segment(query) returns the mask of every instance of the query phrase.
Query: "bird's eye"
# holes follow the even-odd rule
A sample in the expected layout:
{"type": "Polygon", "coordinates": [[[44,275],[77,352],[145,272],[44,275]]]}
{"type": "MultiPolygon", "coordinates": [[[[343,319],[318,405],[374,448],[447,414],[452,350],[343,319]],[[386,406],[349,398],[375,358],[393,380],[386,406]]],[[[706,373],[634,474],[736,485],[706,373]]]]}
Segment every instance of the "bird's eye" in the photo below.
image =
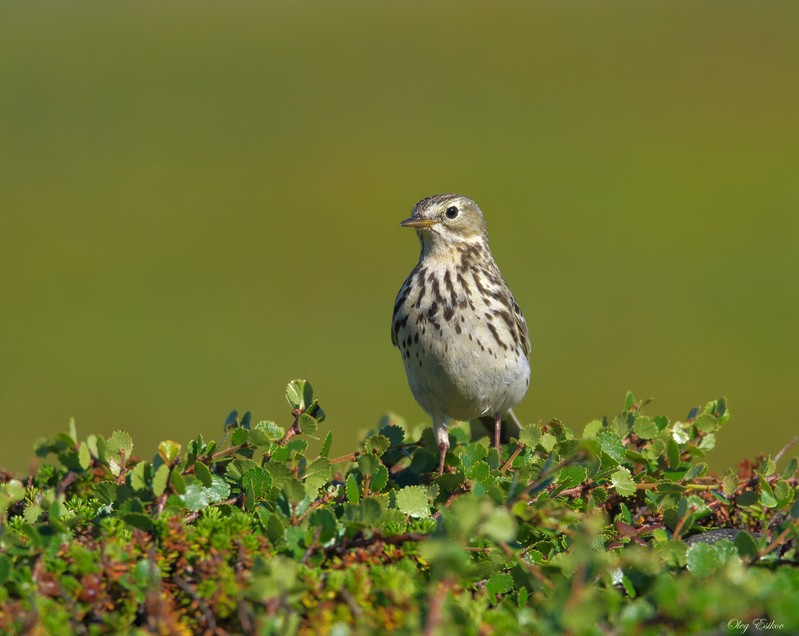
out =
{"type": "Polygon", "coordinates": [[[448,219],[453,219],[457,217],[459,213],[459,209],[455,206],[450,206],[446,211],[446,215],[448,219]]]}

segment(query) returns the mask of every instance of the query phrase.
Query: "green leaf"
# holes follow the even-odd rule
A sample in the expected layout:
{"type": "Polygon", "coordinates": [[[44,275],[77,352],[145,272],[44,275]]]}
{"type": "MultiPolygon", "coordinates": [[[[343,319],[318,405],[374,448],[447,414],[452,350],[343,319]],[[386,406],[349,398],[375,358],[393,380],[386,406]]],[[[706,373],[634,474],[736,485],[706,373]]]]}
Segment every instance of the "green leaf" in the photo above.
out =
{"type": "Polygon", "coordinates": [[[198,461],[194,463],[194,473],[203,486],[208,487],[212,486],[212,475],[209,469],[206,465],[198,461]]]}
{"type": "Polygon", "coordinates": [[[591,421],[586,424],[583,430],[583,439],[595,439],[598,433],[602,430],[603,426],[603,421],[595,419],[591,421]]]}
{"type": "Polygon", "coordinates": [[[86,442],[81,442],[79,446],[78,457],[79,465],[83,470],[87,470],[91,466],[92,460],[90,450],[86,442]]]}
{"type": "Polygon", "coordinates": [[[149,488],[152,480],[152,466],[149,462],[141,461],[130,472],[130,486],[135,490],[145,490],[149,488]]]}
{"type": "Polygon", "coordinates": [[[370,454],[363,454],[358,459],[358,466],[361,472],[365,475],[374,475],[382,464],[377,456],[370,454]]]}
{"type": "Polygon", "coordinates": [[[180,444],[171,440],[163,440],[158,446],[158,454],[165,463],[171,467],[179,456],[182,448],[180,444]]]}
{"type": "Polygon", "coordinates": [[[635,397],[631,391],[627,391],[625,399],[625,410],[630,411],[635,404],[635,397]]]}
{"type": "Polygon", "coordinates": [[[380,434],[383,435],[389,439],[391,447],[395,447],[403,443],[405,432],[402,427],[395,424],[391,424],[380,429],[380,434]]]}
{"type": "Polygon", "coordinates": [[[796,476],[797,470],[799,470],[799,459],[795,456],[790,459],[781,472],[781,476],[786,479],[796,476]]]}
{"type": "Polygon", "coordinates": [[[332,431],[328,431],[325,437],[320,455],[320,456],[325,457],[329,457],[330,450],[332,443],[332,431]]]}
{"type": "Polygon", "coordinates": [[[528,424],[521,427],[518,438],[519,442],[529,448],[535,448],[541,439],[541,433],[535,424],[528,424]]]}
{"type": "Polygon", "coordinates": [[[165,492],[169,480],[170,470],[168,466],[162,463],[157,470],[153,478],[153,493],[157,496],[159,496],[165,492]]]}
{"type": "Polygon", "coordinates": [[[179,495],[185,493],[186,487],[186,481],[179,471],[173,469],[170,474],[169,481],[175,492],[179,495]]]}
{"type": "Polygon", "coordinates": [[[480,524],[479,529],[481,533],[486,535],[498,543],[508,543],[514,541],[518,532],[516,520],[505,507],[496,507],[491,511],[486,519],[480,524]]]}
{"type": "Polygon", "coordinates": [[[395,493],[397,508],[408,516],[420,518],[429,516],[429,507],[427,491],[423,486],[408,486],[399,490],[395,493]]]}
{"type": "Polygon", "coordinates": [[[233,429],[232,428],[231,439],[231,446],[239,446],[245,444],[248,440],[250,432],[246,429],[238,427],[233,429]]]}
{"type": "Polygon", "coordinates": [[[781,508],[785,508],[793,501],[794,495],[794,490],[785,479],[781,479],[774,484],[773,492],[777,503],[777,507],[781,508]]]}
{"type": "Polygon", "coordinates": [[[253,468],[243,474],[241,480],[242,490],[244,494],[244,502],[246,510],[253,510],[257,504],[263,500],[270,491],[272,484],[272,479],[271,474],[261,467],[253,468]]]}
{"type": "Polygon", "coordinates": [[[318,420],[307,413],[304,412],[299,415],[297,424],[301,432],[301,434],[313,437],[316,433],[318,429],[318,420]]]}
{"type": "Polygon", "coordinates": [[[310,525],[314,528],[320,531],[318,539],[319,543],[323,545],[336,537],[338,532],[338,527],[335,515],[327,508],[313,510],[309,518],[310,525]]]}
{"type": "Polygon", "coordinates": [[[562,469],[558,477],[558,484],[561,490],[569,489],[577,486],[585,481],[587,477],[587,470],[582,466],[567,466],[562,469]]]}
{"type": "Polygon", "coordinates": [[[106,444],[108,452],[119,454],[124,451],[126,458],[129,458],[133,448],[133,441],[130,435],[126,432],[121,430],[117,430],[107,439],[106,444]]]}
{"type": "Polygon", "coordinates": [[[670,468],[675,469],[679,467],[680,463],[680,451],[678,445],[674,439],[669,439],[667,443],[667,452],[668,464],[670,468]]]}
{"type": "Polygon", "coordinates": [[[390,446],[390,442],[389,438],[381,434],[374,434],[367,438],[364,443],[364,448],[367,452],[372,453],[378,456],[382,456],[387,451],[390,446]]]}
{"type": "Polygon", "coordinates": [[[742,531],[737,534],[734,541],[737,550],[740,557],[749,561],[756,561],[759,557],[759,550],[753,538],[748,532],[742,531]]]}
{"type": "Polygon", "coordinates": [[[371,478],[370,485],[371,492],[381,492],[386,486],[389,479],[389,472],[385,465],[381,465],[371,478]]]}
{"type": "Polygon", "coordinates": [[[614,460],[615,462],[620,464],[625,459],[626,449],[620,437],[615,433],[611,431],[602,431],[596,435],[597,442],[599,441],[602,451],[614,460]]]}
{"type": "Polygon", "coordinates": [[[224,479],[217,475],[212,475],[212,486],[206,488],[197,480],[193,480],[186,484],[185,492],[178,496],[186,508],[194,512],[201,510],[212,504],[226,500],[230,494],[230,487],[224,479]]]}
{"type": "Polygon", "coordinates": [[[699,542],[695,543],[689,547],[686,553],[687,565],[687,569],[699,578],[706,578],[712,575],[725,564],[731,554],[730,547],[733,554],[737,555],[737,550],[729,540],[721,540],[712,544],[704,542],[699,542]]]}
{"type": "Polygon", "coordinates": [[[723,489],[723,493],[728,497],[732,495],[737,489],[739,485],[739,480],[736,474],[730,469],[728,469],[723,479],[722,483],[723,489]]]}
{"type": "Polygon", "coordinates": [[[509,593],[513,588],[513,578],[510,574],[503,572],[495,572],[486,582],[486,590],[490,596],[492,601],[492,604],[496,602],[498,595],[509,593]]]}
{"type": "Polygon", "coordinates": [[[611,476],[611,484],[618,494],[624,497],[631,496],[636,493],[636,487],[629,470],[622,467],[615,471],[611,476]]]}
{"type": "Polygon", "coordinates": [[[313,390],[311,384],[305,380],[295,379],[290,382],[287,386],[285,395],[288,402],[292,409],[303,411],[313,402],[313,390]]]}
{"type": "Polygon", "coordinates": [[[304,484],[296,478],[291,477],[287,479],[282,488],[288,499],[291,503],[296,504],[301,502],[305,498],[306,494],[304,484]]]}
{"type": "Polygon", "coordinates": [[[282,439],[285,435],[285,429],[271,421],[261,421],[254,427],[250,433],[250,437],[254,444],[261,446],[267,444],[263,442],[273,442],[282,439]]]}
{"type": "Polygon", "coordinates": [[[152,518],[148,515],[143,513],[137,513],[127,513],[122,515],[121,517],[124,522],[132,527],[146,532],[150,532],[153,530],[154,526],[152,518]]]}
{"type": "Polygon", "coordinates": [[[698,416],[694,422],[694,425],[699,432],[704,433],[708,433],[716,431],[719,427],[717,420],[712,414],[705,413],[698,416]]]}
{"type": "Polygon", "coordinates": [[[655,422],[651,418],[642,416],[636,418],[633,428],[633,432],[640,438],[646,440],[655,438],[659,434],[659,430],[655,422]]]}
{"type": "Polygon", "coordinates": [[[358,504],[360,501],[360,493],[358,484],[357,479],[353,473],[350,473],[346,481],[346,493],[348,501],[354,504],[358,504]]]}
{"type": "Polygon", "coordinates": [[[327,457],[319,457],[313,463],[308,466],[305,476],[305,484],[306,494],[311,497],[315,497],[319,489],[330,481],[332,472],[330,462],[327,457]]]}

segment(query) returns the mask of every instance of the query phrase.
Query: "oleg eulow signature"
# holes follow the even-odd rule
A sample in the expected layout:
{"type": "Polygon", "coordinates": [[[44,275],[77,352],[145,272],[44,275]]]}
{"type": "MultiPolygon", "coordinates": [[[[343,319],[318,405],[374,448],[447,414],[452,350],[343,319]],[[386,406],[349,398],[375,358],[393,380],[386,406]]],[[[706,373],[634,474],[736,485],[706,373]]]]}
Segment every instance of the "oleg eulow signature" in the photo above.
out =
{"type": "Polygon", "coordinates": [[[784,624],[764,618],[756,618],[749,622],[734,618],[728,621],[726,625],[728,629],[736,630],[742,634],[746,634],[751,626],[756,631],[770,631],[768,630],[780,631],[784,630],[784,624]]]}

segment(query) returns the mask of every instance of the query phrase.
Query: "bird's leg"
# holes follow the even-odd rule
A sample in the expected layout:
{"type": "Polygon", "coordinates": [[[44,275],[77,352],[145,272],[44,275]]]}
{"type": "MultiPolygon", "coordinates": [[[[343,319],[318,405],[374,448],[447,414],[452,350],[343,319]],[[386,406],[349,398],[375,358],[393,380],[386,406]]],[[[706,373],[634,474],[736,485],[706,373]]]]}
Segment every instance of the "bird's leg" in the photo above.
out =
{"type": "Polygon", "coordinates": [[[439,420],[434,417],[433,426],[434,435],[440,450],[439,475],[443,475],[446,454],[449,447],[449,440],[446,425],[446,419],[439,420]]]}
{"type": "Polygon", "coordinates": [[[499,453],[500,447],[501,420],[501,415],[496,413],[495,418],[495,438],[494,440],[495,444],[495,448],[499,453]]]}

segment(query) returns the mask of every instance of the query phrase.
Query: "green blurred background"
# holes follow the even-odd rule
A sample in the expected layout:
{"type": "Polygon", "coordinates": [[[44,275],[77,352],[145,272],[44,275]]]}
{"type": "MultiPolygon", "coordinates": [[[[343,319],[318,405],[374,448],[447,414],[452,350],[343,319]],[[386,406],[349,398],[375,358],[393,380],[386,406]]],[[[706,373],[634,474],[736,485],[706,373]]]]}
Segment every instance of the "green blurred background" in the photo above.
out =
{"type": "Polygon", "coordinates": [[[474,197],[486,213],[495,256],[526,315],[533,337],[533,382],[518,413],[524,421],[558,417],[578,431],[590,419],[619,411],[626,391],[656,399],[647,412],[681,418],[695,405],[726,394],[734,416],[709,459],[716,470],[761,451],[776,453],[796,431],[799,252],[799,4],[783,2],[549,3],[73,2],[4,3],[0,11],[0,271],[0,468],[27,470],[36,438],[63,430],[74,415],[81,435],[128,429],[139,453],[150,457],[161,438],[186,442],[198,432],[217,439],[230,409],[251,410],[254,418],[291,422],[283,395],[286,381],[298,376],[312,381],[335,435],[334,452],[353,450],[356,434],[392,410],[417,423],[426,419],[407,388],[400,356],[390,345],[389,326],[394,295],[419,255],[415,235],[397,226],[419,198],[452,190],[474,197]]]}

